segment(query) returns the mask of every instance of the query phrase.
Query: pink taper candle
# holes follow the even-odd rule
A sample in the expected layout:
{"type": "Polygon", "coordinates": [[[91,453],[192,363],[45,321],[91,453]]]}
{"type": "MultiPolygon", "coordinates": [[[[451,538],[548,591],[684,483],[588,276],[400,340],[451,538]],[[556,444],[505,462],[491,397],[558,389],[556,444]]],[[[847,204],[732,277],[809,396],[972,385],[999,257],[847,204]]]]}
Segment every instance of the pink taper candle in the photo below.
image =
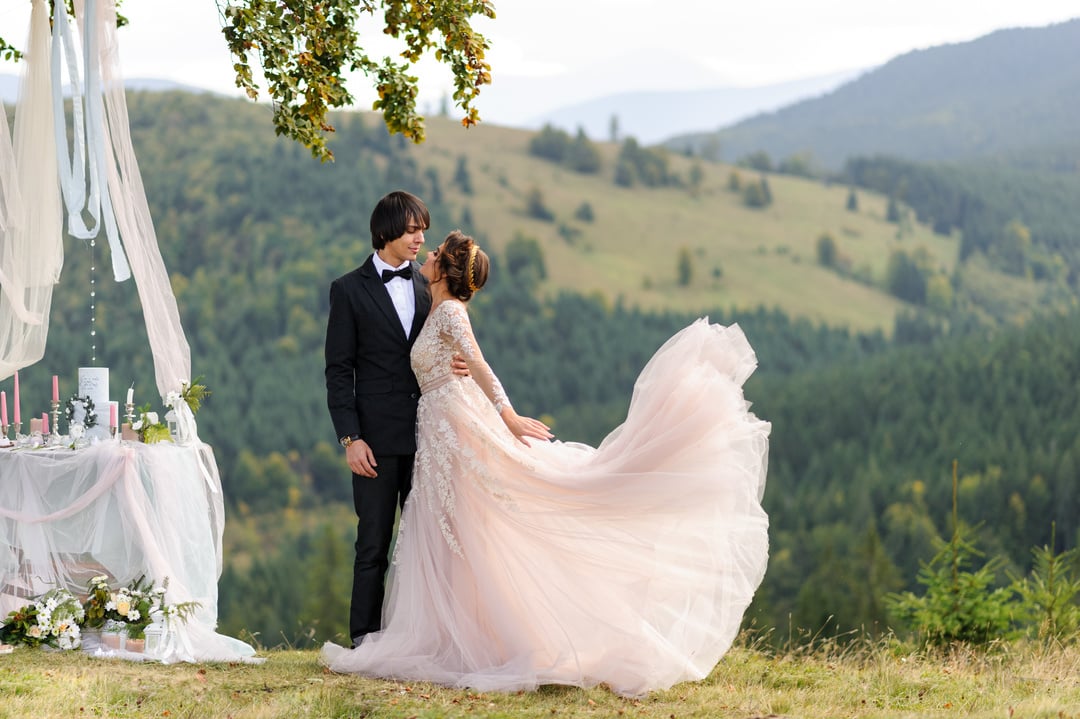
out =
{"type": "Polygon", "coordinates": [[[58,380],[58,376],[53,374],[52,379],[52,399],[55,403],[59,401],[58,380]]]}
{"type": "Polygon", "coordinates": [[[44,435],[49,434],[49,427],[48,414],[43,412],[42,415],[42,434],[44,435]]]}
{"type": "Polygon", "coordinates": [[[17,370],[14,375],[14,396],[13,420],[16,425],[21,424],[20,409],[19,375],[17,370]]]}
{"type": "Polygon", "coordinates": [[[110,402],[110,428],[118,427],[118,404],[110,402]]]}
{"type": "Polygon", "coordinates": [[[0,391],[0,424],[7,426],[8,422],[7,400],[6,391],[0,391]]]}

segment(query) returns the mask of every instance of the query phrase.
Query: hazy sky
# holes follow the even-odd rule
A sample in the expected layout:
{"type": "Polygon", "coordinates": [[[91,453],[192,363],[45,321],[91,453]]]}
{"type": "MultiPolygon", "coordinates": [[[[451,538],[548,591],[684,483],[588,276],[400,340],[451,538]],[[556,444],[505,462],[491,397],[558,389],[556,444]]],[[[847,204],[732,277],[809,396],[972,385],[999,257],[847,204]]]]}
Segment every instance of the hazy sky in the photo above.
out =
{"type": "MultiPolygon", "coordinates": [[[[1016,3],[973,0],[605,0],[496,0],[497,20],[477,23],[493,42],[489,56],[496,83],[512,84],[515,77],[567,74],[567,95],[635,89],[687,89],[728,85],[751,86],[874,66],[912,49],[969,40],[999,28],[1044,25],[1080,16],[1077,0],[1024,0],[1016,3]]],[[[122,9],[132,22],[121,34],[121,53],[127,77],[168,79],[234,94],[230,61],[221,36],[217,6],[213,0],[126,0],[122,9]]],[[[21,44],[26,37],[30,0],[0,0],[0,36],[21,44]]],[[[431,60],[421,67],[421,102],[437,100],[450,86],[446,73],[431,60]]],[[[349,84],[355,96],[370,103],[361,78],[349,84]]],[[[384,49],[394,48],[377,32],[368,35],[384,49]]],[[[17,72],[14,66],[0,62],[0,72],[17,72]]]]}

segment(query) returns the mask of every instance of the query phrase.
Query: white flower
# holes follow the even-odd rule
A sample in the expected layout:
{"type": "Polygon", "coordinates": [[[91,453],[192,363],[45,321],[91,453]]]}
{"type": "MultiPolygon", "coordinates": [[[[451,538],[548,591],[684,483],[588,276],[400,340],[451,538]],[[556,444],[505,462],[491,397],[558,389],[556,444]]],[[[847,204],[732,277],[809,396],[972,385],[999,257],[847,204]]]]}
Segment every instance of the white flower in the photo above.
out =
{"type": "Polygon", "coordinates": [[[131,606],[129,598],[125,596],[126,597],[120,597],[116,602],[115,610],[122,616],[128,616],[131,606]]]}
{"type": "Polygon", "coordinates": [[[31,637],[36,638],[41,637],[42,633],[42,628],[38,625],[32,625],[27,631],[27,635],[31,637]]]}
{"type": "Polygon", "coordinates": [[[173,408],[177,407],[182,399],[182,395],[178,392],[172,391],[167,394],[164,404],[169,407],[173,408]]]}
{"type": "Polygon", "coordinates": [[[141,430],[143,425],[143,421],[141,417],[132,424],[132,429],[136,431],[141,430]]]}
{"type": "Polygon", "coordinates": [[[146,416],[147,420],[151,425],[155,425],[159,423],[159,418],[157,412],[147,412],[145,416],[146,416]]]}
{"type": "Polygon", "coordinates": [[[127,614],[127,619],[132,622],[137,622],[141,616],[140,612],[136,609],[131,609],[127,614]]]}

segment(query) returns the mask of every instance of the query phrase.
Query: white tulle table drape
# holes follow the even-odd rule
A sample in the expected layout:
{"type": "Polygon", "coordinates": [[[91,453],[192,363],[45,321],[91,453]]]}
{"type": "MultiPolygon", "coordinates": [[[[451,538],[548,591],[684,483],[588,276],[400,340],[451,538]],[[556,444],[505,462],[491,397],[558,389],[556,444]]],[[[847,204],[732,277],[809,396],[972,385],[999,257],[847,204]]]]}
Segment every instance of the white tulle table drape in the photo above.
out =
{"type": "Polygon", "coordinates": [[[255,654],[250,645],[216,633],[218,582],[222,566],[221,540],[225,518],[220,481],[211,447],[198,442],[184,446],[170,444],[103,443],[80,450],[0,450],[0,611],[4,615],[55,586],[63,586],[78,594],[84,593],[90,577],[106,574],[117,584],[126,584],[143,575],[158,585],[168,579],[167,602],[197,601],[202,605],[192,617],[170,634],[165,661],[235,661],[255,654]]]}

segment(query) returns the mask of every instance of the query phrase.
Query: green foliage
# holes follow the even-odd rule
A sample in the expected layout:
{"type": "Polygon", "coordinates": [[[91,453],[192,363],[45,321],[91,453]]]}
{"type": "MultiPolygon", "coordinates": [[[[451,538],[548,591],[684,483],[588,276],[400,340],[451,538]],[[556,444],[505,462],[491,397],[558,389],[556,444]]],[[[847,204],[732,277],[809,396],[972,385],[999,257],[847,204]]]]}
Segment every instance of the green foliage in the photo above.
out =
{"type": "Polygon", "coordinates": [[[521,281],[526,288],[545,278],[547,274],[543,251],[536,239],[525,236],[519,233],[508,243],[505,250],[506,266],[511,276],[517,281],[521,281]]]}
{"type": "Polygon", "coordinates": [[[586,201],[583,201],[574,212],[574,217],[579,220],[590,223],[594,221],[595,217],[593,209],[590,203],[586,201]]]}
{"type": "Polygon", "coordinates": [[[812,158],[809,153],[796,153],[780,161],[775,170],[779,173],[799,177],[812,178],[820,174],[815,170],[812,158]]]}
{"type": "Polygon", "coordinates": [[[902,250],[898,249],[891,252],[886,272],[885,286],[889,293],[904,301],[917,305],[926,305],[929,270],[925,253],[916,251],[913,256],[902,250]]]}
{"type": "Polygon", "coordinates": [[[602,166],[601,157],[599,151],[586,135],[583,129],[579,128],[577,134],[572,143],[567,147],[565,159],[565,163],[568,167],[576,172],[584,174],[595,174],[599,172],[602,166]]]}
{"type": "Polygon", "coordinates": [[[968,569],[983,555],[968,538],[958,519],[958,492],[957,463],[953,462],[953,533],[949,543],[942,542],[935,556],[921,568],[917,581],[925,587],[925,593],[920,597],[911,592],[889,595],[886,599],[892,611],[916,630],[924,642],[941,646],[955,643],[982,644],[1006,637],[1013,619],[1011,603],[1013,587],[994,587],[997,572],[1004,560],[996,556],[976,569],[968,569]]]}
{"type": "Polygon", "coordinates": [[[599,151],[586,135],[582,127],[578,129],[576,136],[572,140],[568,133],[549,124],[545,124],[543,128],[530,139],[528,147],[530,154],[565,166],[576,172],[584,174],[596,174],[601,168],[601,159],[599,151]]]}
{"type": "Polygon", "coordinates": [[[836,243],[832,236],[828,233],[824,233],[817,239],[816,248],[817,260],[820,265],[831,268],[836,264],[838,252],[836,243]]]}
{"type": "Polygon", "coordinates": [[[635,138],[629,137],[622,144],[616,163],[615,184],[628,187],[639,183],[647,187],[659,187],[677,184],[677,179],[669,170],[667,153],[664,149],[642,147],[635,138]]]}
{"type": "Polygon", "coordinates": [[[12,611],[0,622],[0,644],[23,645],[30,647],[48,646],[59,649],[69,649],[78,647],[80,642],[79,626],[85,618],[85,613],[79,601],[65,588],[55,588],[28,604],[12,611]]]}
{"type": "Polygon", "coordinates": [[[1080,591],[1080,578],[1076,574],[1076,564],[1080,551],[1077,547],[1061,552],[1055,552],[1056,527],[1052,526],[1049,544],[1031,549],[1034,561],[1030,573],[1023,577],[1013,576],[1012,588],[1020,598],[1021,606],[1027,625],[1035,627],[1038,638],[1042,640],[1060,640],[1075,639],[1080,631],[1080,608],[1076,601],[1080,591]]]}
{"type": "Polygon", "coordinates": [[[531,138],[528,144],[529,154],[557,163],[561,163],[565,160],[571,140],[569,134],[564,131],[549,124],[545,124],[542,129],[531,138]]]}
{"type": "Polygon", "coordinates": [[[467,157],[464,155],[459,155],[456,162],[453,181],[461,193],[465,195],[473,195],[473,187],[470,173],[468,168],[467,157]]]}
{"type": "Polygon", "coordinates": [[[349,106],[354,100],[343,84],[345,73],[360,70],[373,79],[379,96],[373,109],[381,110],[388,129],[419,142],[424,140],[424,120],[416,112],[417,78],[407,71],[429,50],[453,72],[455,88],[453,99],[466,113],[462,124],[472,125],[480,118],[473,104],[483,85],[490,83],[490,67],[484,60],[489,42],[469,24],[474,16],[495,17],[491,0],[436,0],[421,6],[402,0],[357,3],[352,0],[292,0],[286,3],[269,0],[217,0],[225,22],[223,33],[235,60],[236,82],[254,100],[260,95],[249,57],[257,53],[274,107],[275,131],[300,141],[322,160],[333,159],[333,153],[326,144],[325,133],[334,130],[327,120],[330,108],[349,106]],[[406,49],[400,54],[406,61],[399,64],[387,56],[379,62],[364,50],[355,29],[361,12],[374,16],[377,10],[382,10],[385,34],[402,41],[406,49]]]}
{"type": "Polygon", "coordinates": [[[961,258],[967,258],[977,253],[985,254],[1000,268],[1011,274],[1022,276],[1029,267],[1036,276],[1051,276],[1055,254],[1071,267],[1080,267],[1080,245],[1077,241],[1080,224],[1080,204],[1074,201],[1080,191],[1080,174],[1065,172],[1048,172],[1035,169],[1011,167],[1007,163],[959,165],[924,165],[892,158],[851,158],[844,171],[856,185],[881,192],[913,209],[919,221],[932,223],[938,233],[947,234],[958,231],[961,236],[961,258]]]}
{"type": "Polygon", "coordinates": [[[768,153],[764,151],[759,150],[742,157],[737,164],[763,173],[773,171],[773,163],[768,153]]]}
{"type": "Polygon", "coordinates": [[[693,276],[693,262],[689,248],[684,246],[679,249],[677,264],[677,283],[682,287],[686,287],[691,283],[693,276]]]}
{"type": "Polygon", "coordinates": [[[197,414],[203,403],[212,393],[205,384],[202,383],[203,377],[200,375],[189,383],[185,382],[181,382],[181,398],[187,403],[193,414],[197,414]]]}
{"type": "Polygon", "coordinates": [[[529,217],[546,222],[553,222],[555,218],[554,213],[549,209],[545,203],[542,192],[539,187],[534,186],[529,190],[526,200],[526,213],[529,217]]]}
{"type": "Polygon", "coordinates": [[[745,185],[742,190],[743,198],[743,203],[748,207],[758,209],[764,208],[770,205],[773,200],[771,190],[766,177],[762,175],[757,182],[751,182],[745,185]]]}
{"type": "MultiPolygon", "coordinates": [[[[889,195],[886,214],[886,221],[894,223],[899,223],[901,219],[899,204],[894,195],[889,195]]],[[[855,193],[853,189],[851,193],[855,193]]]]}
{"type": "Polygon", "coordinates": [[[980,644],[1006,637],[1013,618],[1010,602],[1013,590],[1008,587],[994,587],[997,573],[1004,560],[993,558],[977,569],[968,569],[983,554],[957,529],[951,541],[941,544],[938,553],[920,570],[917,581],[926,588],[922,597],[910,592],[888,595],[887,601],[892,612],[912,627],[929,644],[946,645],[958,642],[980,644]]]}

